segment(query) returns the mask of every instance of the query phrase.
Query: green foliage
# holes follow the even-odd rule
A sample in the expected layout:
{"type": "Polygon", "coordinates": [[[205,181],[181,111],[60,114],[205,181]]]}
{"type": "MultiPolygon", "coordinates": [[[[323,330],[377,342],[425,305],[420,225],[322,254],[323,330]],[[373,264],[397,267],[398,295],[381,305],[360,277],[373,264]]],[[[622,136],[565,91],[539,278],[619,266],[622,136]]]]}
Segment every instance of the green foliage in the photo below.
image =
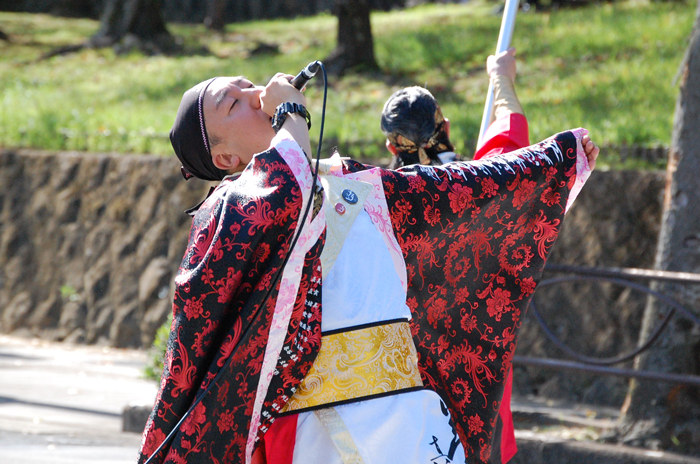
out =
{"type": "Polygon", "coordinates": [[[81,298],[77,291],[73,286],[67,284],[60,287],[60,292],[62,297],[67,300],[72,301],[76,301],[81,298]]]}
{"type": "Polygon", "coordinates": [[[167,348],[167,344],[169,337],[172,320],[172,314],[170,314],[167,319],[157,331],[154,341],[148,353],[146,364],[144,367],[143,373],[145,378],[151,380],[160,381],[163,370],[165,355],[167,348]]]}
{"type": "MultiPolygon", "coordinates": [[[[209,49],[211,53],[169,57],[150,57],[135,53],[117,56],[110,50],[85,49],[77,53],[35,61],[54,46],[79,43],[98,29],[98,22],[37,15],[0,13],[0,29],[12,35],[13,43],[0,42],[0,86],[3,90],[0,108],[0,145],[49,149],[172,154],[167,135],[182,94],[190,86],[213,75],[242,74],[262,84],[278,71],[295,72],[311,60],[326,57],[335,45],[336,18],[326,15],[290,20],[261,21],[228,25],[224,35],[213,34],[201,26],[169,25],[189,50],[209,49]],[[259,42],[278,44],[279,54],[251,54],[259,42]],[[300,37],[295,31],[309,31],[300,37]]],[[[613,3],[538,13],[519,13],[513,44],[519,51],[517,90],[530,122],[531,140],[538,140],[565,129],[585,126],[599,145],[616,144],[669,145],[677,87],[672,84],[694,21],[693,3],[637,3],[613,3]]],[[[459,151],[469,155],[475,145],[488,82],[484,70],[485,58],[494,51],[501,18],[492,13],[493,4],[475,1],[465,5],[428,5],[401,11],[372,14],[376,54],[382,73],[331,78],[324,145],[328,148],[337,145],[342,154],[362,158],[387,156],[378,122],[383,103],[394,90],[406,85],[425,85],[436,95],[452,125],[452,137],[459,151]]],[[[310,137],[317,139],[321,108],[321,79],[317,78],[306,92],[315,123],[310,137]]],[[[619,168],[619,163],[602,152],[600,163],[619,168]]]]}

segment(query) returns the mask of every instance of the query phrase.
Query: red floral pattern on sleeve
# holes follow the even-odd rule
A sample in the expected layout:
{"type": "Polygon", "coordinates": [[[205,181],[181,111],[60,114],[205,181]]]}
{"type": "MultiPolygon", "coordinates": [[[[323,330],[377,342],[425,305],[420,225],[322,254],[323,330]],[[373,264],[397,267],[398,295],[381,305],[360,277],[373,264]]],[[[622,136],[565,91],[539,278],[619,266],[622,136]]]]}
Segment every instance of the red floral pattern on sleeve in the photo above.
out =
{"type": "MultiPolygon", "coordinates": [[[[411,166],[397,171],[382,171],[391,220],[406,262],[408,283],[407,302],[413,316],[411,323],[424,385],[440,394],[450,409],[469,463],[487,462],[490,456],[499,407],[521,320],[543,269],[547,254],[557,236],[576,169],[576,136],[572,133],[563,133],[532,147],[474,162],[450,163],[442,167],[411,166]]],[[[346,161],[346,171],[363,169],[362,165],[346,161]]]]}
{"type": "MultiPolygon", "coordinates": [[[[275,149],[258,155],[239,180],[225,180],[202,206],[193,220],[188,247],[177,275],[173,311],[174,317],[160,390],[144,434],[139,462],[143,462],[151,456],[194,402],[195,397],[203,392],[221,369],[225,369],[218,381],[182,423],[169,445],[164,447],[151,463],[241,463],[245,461],[245,450],[255,396],[279,285],[271,289],[273,278],[280,268],[299,220],[302,201],[300,188],[290,168],[275,149]],[[269,291],[271,296],[263,306],[263,299],[269,291]]],[[[290,365],[309,366],[315,358],[320,342],[313,337],[314,330],[320,333],[320,304],[292,315],[289,335],[301,333],[287,348],[286,355],[290,365]],[[302,324],[312,332],[297,329],[302,324]]],[[[301,277],[302,282],[308,282],[317,275],[323,241],[323,236],[306,255],[301,277]]],[[[303,375],[278,381],[279,373],[273,376],[274,396],[290,396],[303,375]]],[[[300,291],[297,304],[305,307],[308,295],[300,291]]],[[[268,417],[276,415],[275,410],[269,410],[268,417]]]]}

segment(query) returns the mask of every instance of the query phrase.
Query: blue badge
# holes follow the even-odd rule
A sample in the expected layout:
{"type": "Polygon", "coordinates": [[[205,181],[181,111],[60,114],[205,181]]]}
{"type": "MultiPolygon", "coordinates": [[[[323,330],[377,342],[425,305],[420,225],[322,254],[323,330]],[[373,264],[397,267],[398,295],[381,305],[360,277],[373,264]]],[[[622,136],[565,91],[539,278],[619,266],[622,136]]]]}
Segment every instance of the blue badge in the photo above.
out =
{"type": "Polygon", "coordinates": [[[345,201],[350,204],[354,204],[358,202],[358,198],[357,194],[353,191],[348,189],[344,189],[342,192],[342,196],[345,201]]]}

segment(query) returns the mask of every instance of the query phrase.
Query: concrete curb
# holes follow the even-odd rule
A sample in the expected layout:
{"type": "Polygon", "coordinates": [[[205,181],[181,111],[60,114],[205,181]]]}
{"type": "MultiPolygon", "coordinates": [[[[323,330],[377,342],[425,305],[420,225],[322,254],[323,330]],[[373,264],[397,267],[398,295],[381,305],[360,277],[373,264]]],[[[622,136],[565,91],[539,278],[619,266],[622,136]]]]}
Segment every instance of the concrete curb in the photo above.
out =
{"type": "Polygon", "coordinates": [[[518,453],[508,464],[654,464],[700,464],[700,458],[665,452],[648,450],[619,445],[613,445],[582,441],[572,441],[547,437],[532,432],[516,431],[516,440],[518,447],[518,453]]]}
{"type": "MultiPolygon", "coordinates": [[[[619,445],[604,444],[588,441],[577,441],[560,439],[528,431],[522,431],[516,430],[516,440],[518,447],[518,453],[508,464],[683,464],[700,464],[700,458],[665,452],[648,450],[619,445]]],[[[123,431],[127,432],[142,433],[144,427],[152,408],[151,406],[126,406],[122,415],[123,431]]]]}

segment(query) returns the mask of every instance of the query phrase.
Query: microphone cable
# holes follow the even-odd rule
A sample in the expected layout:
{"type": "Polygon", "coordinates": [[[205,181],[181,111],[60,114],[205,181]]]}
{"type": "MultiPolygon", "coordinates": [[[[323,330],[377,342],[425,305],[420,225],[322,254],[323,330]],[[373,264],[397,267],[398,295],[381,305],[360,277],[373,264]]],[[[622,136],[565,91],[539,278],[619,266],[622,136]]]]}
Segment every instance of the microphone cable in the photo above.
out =
{"type": "MultiPolygon", "coordinates": [[[[322,71],[324,84],[322,110],[319,139],[315,161],[315,166],[313,170],[312,185],[306,207],[297,232],[292,241],[289,249],[281,265],[272,281],[269,289],[263,298],[260,308],[264,307],[269,299],[272,291],[276,286],[281,275],[287,264],[293,250],[301,234],[316,192],[322,146],[326,109],[328,84],[327,79],[327,75],[325,67],[321,61],[316,61],[322,71]]],[[[181,426],[195,408],[210,391],[227,369],[232,359],[230,355],[224,364],[203,392],[198,395],[185,413],[158,447],[143,464],[150,464],[153,459],[163,448],[167,444],[175,437],[181,426]]],[[[244,338],[250,327],[242,334],[241,339],[244,338]]]]}

